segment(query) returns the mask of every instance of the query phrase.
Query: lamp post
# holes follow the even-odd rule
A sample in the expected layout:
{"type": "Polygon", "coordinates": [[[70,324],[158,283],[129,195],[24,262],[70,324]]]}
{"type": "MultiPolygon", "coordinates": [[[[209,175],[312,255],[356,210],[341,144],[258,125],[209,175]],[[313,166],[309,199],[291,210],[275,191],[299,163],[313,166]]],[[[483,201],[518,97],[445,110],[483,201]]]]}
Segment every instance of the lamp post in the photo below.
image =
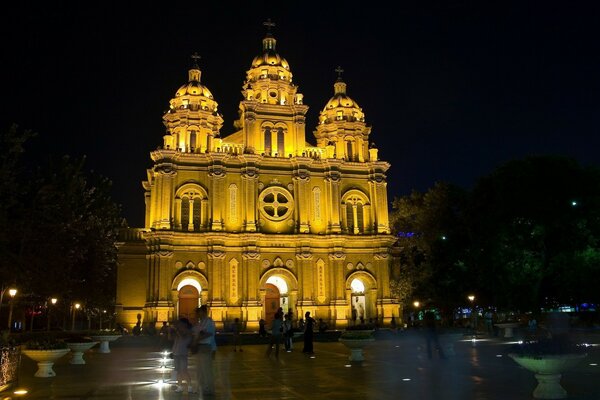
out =
{"type": "Polygon", "coordinates": [[[416,321],[418,320],[418,315],[419,311],[420,303],[419,301],[415,301],[414,300],[413,305],[415,308],[414,316],[412,322],[412,326],[414,327],[418,326],[417,325],[416,321]]]}
{"type": "Polygon", "coordinates": [[[467,296],[468,299],[471,303],[471,314],[473,326],[473,334],[476,335],[477,323],[477,314],[475,309],[474,306],[475,295],[471,295],[473,294],[467,296]]]}
{"type": "Polygon", "coordinates": [[[78,303],[76,303],[73,305],[72,316],[72,325],[71,330],[74,331],[75,329],[75,323],[76,313],[78,309],[82,306],[78,303]]]}
{"type": "Polygon", "coordinates": [[[48,305],[47,316],[47,331],[50,331],[51,319],[51,314],[52,306],[56,305],[56,304],[58,300],[57,298],[51,298],[50,300],[50,304],[48,305]]]}
{"type": "Polygon", "coordinates": [[[12,288],[10,289],[9,290],[9,294],[11,297],[9,310],[8,325],[9,332],[13,330],[11,328],[12,322],[12,318],[14,301],[14,297],[15,297],[17,293],[17,289],[13,288],[12,288]]]}

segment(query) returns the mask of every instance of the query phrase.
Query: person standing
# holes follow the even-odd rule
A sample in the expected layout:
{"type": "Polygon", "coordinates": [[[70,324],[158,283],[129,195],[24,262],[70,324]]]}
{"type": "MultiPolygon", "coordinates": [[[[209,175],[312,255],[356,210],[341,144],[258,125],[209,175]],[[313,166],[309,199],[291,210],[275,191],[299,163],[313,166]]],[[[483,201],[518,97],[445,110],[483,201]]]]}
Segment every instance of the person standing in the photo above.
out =
{"type": "Polygon", "coordinates": [[[193,392],[190,385],[191,381],[190,375],[188,369],[188,349],[192,340],[192,335],[191,330],[192,326],[187,318],[181,318],[175,323],[175,327],[168,331],[169,336],[174,340],[172,350],[174,365],[174,370],[176,371],[177,383],[175,392],[182,393],[193,392]]]}
{"type": "Polygon", "coordinates": [[[197,348],[197,371],[198,389],[201,389],[204,396],[214,396],[215,392],[213,367],[212,363],[216,349],[216,344],[215,337],[216,329],[214,321],[208,316],[208,308],[205,304],[197,309],[198,323],[194,326],[192,330],[194,337],[193,341],[197,348]]]}
{"type": "Polygon", "coordinates": [[[313,344],[313,332],[315,321],[310,315],[309,310],[305,313],[304,336],[304,344],[303,353],[312,354],[314,353],[313,344]]]}
{"type": "Polygon", "coordinates": [[[268,357],[271,354],[273,345],[275,345],[275,357],[278,358],[279,350],[282,335],[283,327],[282,320],[283,312],[278,310],[275,315],[271,327],[271,338],[266,354],[268,357]]]}
{"type": "Polygon", "coordinates": [[[283,323],[283,327],[284,343],[286,352],[290,352],[292,351],[293,341],[293,332],[291,315],[289,313],[285,315],[285,318],[283,323]]]}

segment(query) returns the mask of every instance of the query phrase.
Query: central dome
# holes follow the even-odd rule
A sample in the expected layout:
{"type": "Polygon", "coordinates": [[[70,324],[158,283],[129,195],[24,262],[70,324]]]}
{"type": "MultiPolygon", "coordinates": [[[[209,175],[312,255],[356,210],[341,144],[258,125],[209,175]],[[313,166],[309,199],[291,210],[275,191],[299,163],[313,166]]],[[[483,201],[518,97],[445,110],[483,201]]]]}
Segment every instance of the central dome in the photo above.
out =
{"type": "Polygon", "coordinates": [[[263,40],[263,53],[255,57],[252,62],[252,68],[256,68],[262,66],[280,66],[288,70],[289,70],[289,65],[287,61],[276,52],[276,40],[270,33],[263,40]]]}

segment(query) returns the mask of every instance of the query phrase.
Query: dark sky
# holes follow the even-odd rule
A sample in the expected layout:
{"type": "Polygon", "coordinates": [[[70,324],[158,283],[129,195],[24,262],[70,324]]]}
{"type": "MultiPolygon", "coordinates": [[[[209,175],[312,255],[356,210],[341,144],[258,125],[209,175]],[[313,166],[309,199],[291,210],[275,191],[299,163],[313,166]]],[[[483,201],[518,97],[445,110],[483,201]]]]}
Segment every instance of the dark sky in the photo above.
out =
{"type": "Polygon", "coordinates": [[[381,158],[390,162],[389,196],[395,196],[429,188],[435,181],[444,180],[468,187],[502,162],[532,154],[561,154],[574,157],[584,164],[600,165],[600,51],[600,13],[587,2],[488,2],[482,1],[403,1],[391,7],[372,2],[251,2],[244,8],[221,1],[170,2],[136,9],[106,2],[68,4],[56,1],[41,5],[30,2],[14,2],[0,11],[1,130],[14,122],[39,134],[30,151],[88,156],[88,166],[114,180],[115,196],[132,226],[143,224],[144,203],[141,183],[150,164],[149,151],[162,144],[164,129],[161,118],[177,88],[187,80],[191,52],[201,53],[202,82],[213,92],[225,120],[222,136],[232,133],[244,77],[253,57],[260,53],[264,19],[273,18],[279,53],[287,59],[309,109],[306,139],[314,143],[312,132],[319,112],[333,93],[334,67],[342,65],[349,93],[362,107],[372,128],[371,140],[379,146],[381,158]]]}

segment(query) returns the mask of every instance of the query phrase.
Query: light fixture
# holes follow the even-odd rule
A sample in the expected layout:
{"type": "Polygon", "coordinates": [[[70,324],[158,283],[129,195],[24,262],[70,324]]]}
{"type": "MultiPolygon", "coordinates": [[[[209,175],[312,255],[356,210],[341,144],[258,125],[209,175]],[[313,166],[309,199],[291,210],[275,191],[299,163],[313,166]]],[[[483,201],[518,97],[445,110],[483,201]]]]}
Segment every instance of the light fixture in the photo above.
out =
{"type": "Polygon", "coordinates": [[[51,298],[50,300],[52,305],[55,305],[57,303],[58,299],[56,298],[51,298]]]}
{"type": "Polygon", "coordinates": [[[13,288],[9,289],[9,294],[12,298],[13,297],[17,294],[17,289],[13,288]]]}

